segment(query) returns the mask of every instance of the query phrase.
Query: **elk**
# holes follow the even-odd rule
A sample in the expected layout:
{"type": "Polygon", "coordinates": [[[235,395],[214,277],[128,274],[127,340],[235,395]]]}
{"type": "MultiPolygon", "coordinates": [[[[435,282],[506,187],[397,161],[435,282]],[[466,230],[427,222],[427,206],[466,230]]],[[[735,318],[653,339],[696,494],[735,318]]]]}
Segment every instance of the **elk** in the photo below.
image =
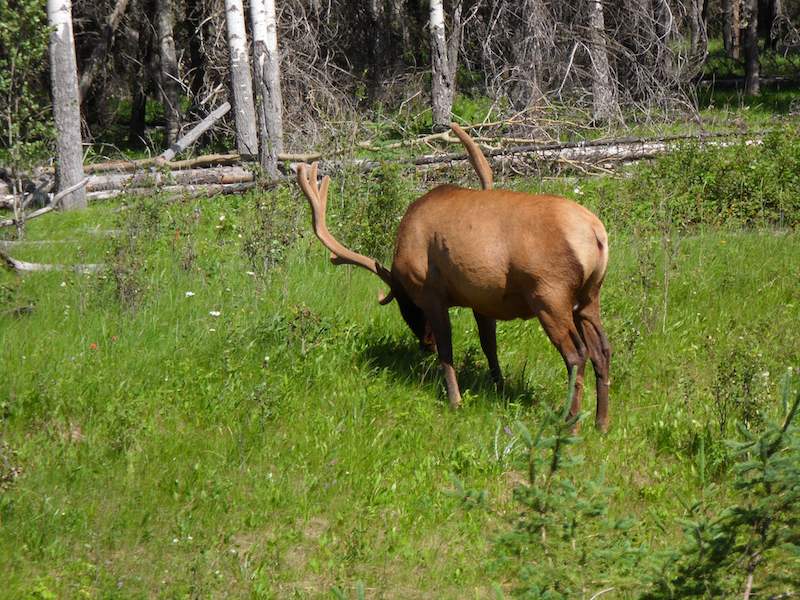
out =
{"type": "Polygon", "coordinates": [[[611,348],[600,317],[600,292],[608,262],[608,238],[603,224],[592,212],[567,198],[494,189],[491,169],[479,146],[455,122],[450,126],[464,145],[484,189],[476,190],[441,184],[411,204],[399,224],[391,269],[340,244],[326,227],[326,210],[329,176],[317,185],[317,163],[298,165],[296,178],[312,209],[312,224],[316,236],[331,253],[332,263],[357,265],[377,275],[391,290],[378,298],[383,306],[396,299],[401,315],[424,349],[437,351],[451,407],[458,408],[462,400],[454,368],[449,307],[471,307],[477,324],[481,346],[487,358],[493,380],[500,386],[503,378],[497,356],[496,321],[538,317],[542,327],[563,358],[569,375],[576,373],[570,413],[574,417],[580,410],[586,361],[591,358],[595,374],[597,395],[596,426],[605,433],[609,424],[608,397],[611,348]]]}

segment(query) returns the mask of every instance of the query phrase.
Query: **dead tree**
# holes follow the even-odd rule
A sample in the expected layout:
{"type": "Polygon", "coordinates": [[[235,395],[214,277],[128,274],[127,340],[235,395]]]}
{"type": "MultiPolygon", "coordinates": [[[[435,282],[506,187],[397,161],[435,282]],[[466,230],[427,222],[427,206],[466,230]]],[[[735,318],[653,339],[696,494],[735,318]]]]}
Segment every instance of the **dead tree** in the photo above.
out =
{"type": "Polygon", "coordinates": [[[458,1],[455,8],[452,23],[452,28],[449,41],[446,36],[443,0],[430,0],[430,31],[432,62],[432,95],[433,129],[437,131],[447,131],[451,118],[451,113],[455,90],[455,77],[457,66],[457,56],[460,44],[462,3],[458,1]]]}
{"type": "Polygon", "coordinates": [[[125,13],[128,4],[128,0],[117,0],[114,9],[107,19],[101,33],[101,38],[94,48],[91,55],[84,65],[80,80],[79,86],[81,102],[84,101],[97,73],[113,44],[116,31],[125,13]]]}
{"type": "Polygon", "coordinates": [[[236,129],[237,147],[239,154],[247,156],[255,156],[258,152],[258,143],[256,129],[256,121],[249,56],[245,27],[244,12],[242,0],[225,0],[226,22],[230,61],[230,73],[236,129]]]}
{"type": "Polygon", "coordinates": [[[277,39],[277,24],[274,0],[251,0],[251,21],[253,36],[255,71],[257,87],[261,144],[259,157],[261,165],[265,172],[272,177],[276,177],[278,154],[283,153],[283,109],[280,76],[280,58],[277,39]]]}
{"type": "MultiPolygon", "coordinates": [[[[80,122],[80,102],[71,12],[71,0],[47,0],[48,24],[52,28],[49,47],[54,118],[56,129],[58,160],[57,166],[58,188],[62,190],[69,188],[84,179],[80,122]]],[[[80,187],[63,198],[63,209],[85,208],[86,204],[85,191],[80,187]]]]}
{"type": "Polygon", "coordinates": [[[745,16],[747,25],[744,31],[744,38],[743,43],[745,58],[745,94],[749,96],[754,96],[759,94],[760,88],[760,69],[758,39],[758,12],[759,4],[758,0],[745,0],[745,16]]]}
{"type": "Polygon", "coordinates": [[[541,0],[523,0],[520,4],[519,13],[514,15],[516,38],[512,49],[514,57],[516,73],[511,91],[512,101],[518,110],[522,110],[540,104],[543,98],[543,89],[542,72],[544,55],[543,46],[547,37],[546,31],[548,18],[547,5],[541,0]]]}
{"type": "Polygon", "coordinates": [[[160,84],[166,124],[166,145],[171,146],[177,139],[180,131],[179,72],[173,31],[174,27],[174,20],[172,0],[156,0],[157,26],[157,32],[159,44],[160,68],[160,84]]]}
{"type": "Polygon", "coordinates": [[[738,59],[740,51],[740,4],[741,0],[723,0],[723,39],[724,47],[727,53],[731,58],[738,59]]]}
{"type": "Polygon", "coordinates": [[[589,0],[588,10],[589,14],[590,51],[592,79],[592,89],[593,119],[598,122],[607,122],[616,118],[619,112],[610,66],[606,41],[605,24],[602,0],[589,0]]]}

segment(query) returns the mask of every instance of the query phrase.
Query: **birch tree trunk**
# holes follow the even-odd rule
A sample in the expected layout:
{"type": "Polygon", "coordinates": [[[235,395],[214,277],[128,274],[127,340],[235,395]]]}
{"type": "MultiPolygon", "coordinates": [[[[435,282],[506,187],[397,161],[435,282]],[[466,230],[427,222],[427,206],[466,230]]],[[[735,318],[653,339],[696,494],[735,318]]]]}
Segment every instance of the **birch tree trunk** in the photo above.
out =
{"type": "Polygon", "coordinates": [[[589,0],[589,24],[591,43],[592,82],[593,102],[593,117],[596,122],[608,122],[617,116],[619,111],[609,65],[605,33],[605,24],[602,0],[589,0]]]}
{"type": "Polygon", "coordinates": [[[760,69],[758,39],[758,0],[745,0],[745,10],[744,15],[747,25],[744,31],[744,36],[743,43],[745,58],[745,94],[749,96],[754,96],[759,94],[760,90],[760,69]]]}
{"type": "Polygon", "coordinates": [[[156,0],[157,28],[159,43],[160,69],[160,83],[166,123],[166,143],[169,147],[177,140],[180,129],[179,78],[179,73],[173,32],[174,20],[172,0],[156,0]]]}
{"type": "Polygon", "coordinates": [[[278,154],[283,152],[283,134],[282,101],[280,78],[280,58],[277,37],[277,24],[274,0],[251,0],[251,20],[253,35],[255,70],[258,95],[261,145],[259,157],[261,165],[265,172],[272,177],[277,176],[277,166],[278,154]]]}
{"type": "MultiPolygon", "coordinates": [[[[70,0],[47,0],[48,23],[51,28],[49,47],[54,120],[56,128],[58,160],[57,166],[58,189],[66,189],[84,179],[81,134],[80,102],[70,0]]],[[[85,208],[87,203],[84,189],[80,188],[62,198],[62,208],[67,209],[85,208]]]]}
{"type": "Polygon", "coordinates": [[[255,156],[258,152],[258,144],[256,128],[256,121],[249,56],[246,34],[243,4],[242,0],[225,0],[227,32],[230,60],[231,82],[236,129],[237,145],[238,152],[245,156],[255,156]]]}
{"type": "Polygon", "coordinates": [[[430,27],[432,62],[432,97],[433,131],[444,131],[448,129],[451,118],[451,113],[455,90],[455,76],[457,65],[457,55],[460,43],[461,25],[461,2],[457,3],[454,13],[451,35],[449,42],[446,38],[443,4],[443,0],[430,0],[430,27]]]}

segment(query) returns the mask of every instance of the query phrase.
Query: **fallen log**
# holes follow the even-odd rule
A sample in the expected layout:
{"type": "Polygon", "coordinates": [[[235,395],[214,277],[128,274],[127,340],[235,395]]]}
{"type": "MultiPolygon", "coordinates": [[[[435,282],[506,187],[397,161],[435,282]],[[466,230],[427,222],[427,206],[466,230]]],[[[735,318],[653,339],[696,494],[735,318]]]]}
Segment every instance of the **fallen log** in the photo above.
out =
{"type": "MultiPolygon", "coordinates": [[[[256,181],[222,184],[184,185],[165,186],[157,189],[159,194],[175,198],[188,198],[209,197],[239,193],[249,190],[256,186],[256,181]]],[[[113,198],[123,195],[135,196],[153,194],[156,190],[150,186],[149,188],[129,188],[122,190],[107,190],[87,193],[87,200],[104,200],[113,198]]]]}
{"type": "Polygon", "coordinates": [[[83,274],[98,272],[104,268],[104,264],[82,264],[72,265],[41,263],[34,263],[17,260],[10,256],[4,251],[0,249],[0,261],[7,268],[14,271],[23,273],[32,272],[59,271],[72,271],[83,274]]]}
{"type": "MultiPolygon", "coordinates": [[[[736,143],[734,138],[740,138],[745,134],[734,132],[667,136],[656,138],[641,138],[631,137],[608,140],[594,140],[563,143],[529,144],[499,148],[483,148],[488,159],[499,166],[506,164],[525,168],[526,163],[546,162],[561,163],[582,170],[597,172],[607,170],[607,166],[651,158],[672,151],[681,142],[695,141],[711,146],[722,147],[736,143]]],[[[234,165],[208,168],[190,168],[174,171],[153,170],[148,172],[94,174],[90,176],[87,184],[88,198],[97,200],[115,197],[122,194],[147,194],[155,189],[176,196],[183,194],[189,197],[242,192],[255,184],[255,175],[243,167],[234,165]]],[[[320,165],[321,170],[330,174],[350,168],[365,172],[378,168],[384,162],[413,166],[420,170],[430,166],[467,161],[467,155],[462,153],[442,153],[384,161],[365,159],[322,161],[320,165]]],[[[201,160],[234,162],[239,155],[212,155],[182,162],[198,164],[201,160]]],[[[297,160],[288,163],[288,171],[296,171],[297,163],[317,159],[317,154],[305,155],[283,155],[297,160]]],[[[0,206],[14,198],[9,196],[0,197],[0,206]]],[[[757,143],[757,138],[745,142],[757,143]]],[[[0,225],[10,223],[0,221],[0,225]]]]}
{"type": "Polygon", "coordinates": [[[215,167],[199,169],[190,169],[172,172],[164,172],[156,170],[150,172],[128,173],[113,173],[90,176],[87,186],[87,192],[93,192],[113,190],[125,191],[130,188],[149,188],[181,185],[226,184],[241,183],[255,181],[254,173],[238,166],[230,167],[215,167]]]}

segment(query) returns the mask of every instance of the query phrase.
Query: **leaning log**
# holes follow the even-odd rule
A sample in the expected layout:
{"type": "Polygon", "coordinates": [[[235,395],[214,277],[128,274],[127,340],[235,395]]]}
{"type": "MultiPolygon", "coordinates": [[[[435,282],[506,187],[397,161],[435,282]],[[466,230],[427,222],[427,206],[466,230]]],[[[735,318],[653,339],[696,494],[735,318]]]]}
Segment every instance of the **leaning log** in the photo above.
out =
{"type": "Polygon", "coordinates": [[[230,103],[225,102],[207,116],[184,136],[173,143],[168,150],[167,150],[158,157],[157,161],[164,162],[170,161],[178,154],[190,146],[206,131],[218,120],[228,112],[231,107],[230,103]]]}

